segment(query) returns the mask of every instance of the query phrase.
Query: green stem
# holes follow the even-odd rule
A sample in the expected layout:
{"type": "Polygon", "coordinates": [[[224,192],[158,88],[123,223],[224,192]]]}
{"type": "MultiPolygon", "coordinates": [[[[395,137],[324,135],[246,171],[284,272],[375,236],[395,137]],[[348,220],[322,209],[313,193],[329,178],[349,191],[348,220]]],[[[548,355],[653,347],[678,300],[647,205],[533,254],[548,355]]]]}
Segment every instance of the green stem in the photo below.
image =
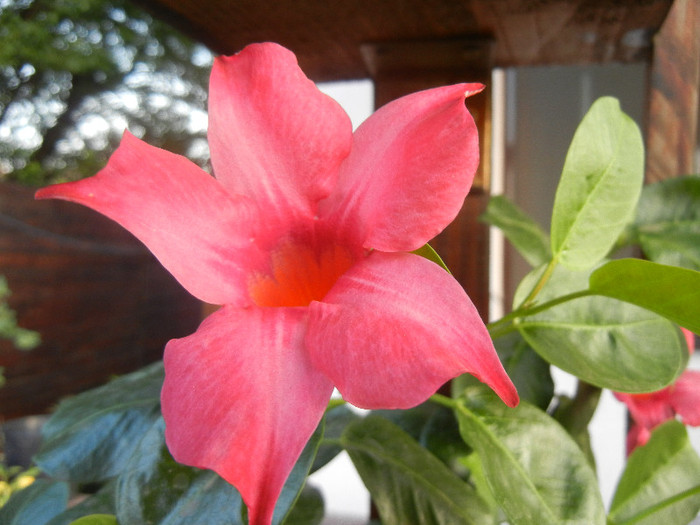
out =
{"type": "Polygon", "coordinates": [[[534,287],[530,293],[518,308],[518,309],[527,308],[532,304],[535,298],[543,288],[550,278],[557,264],[557,259],[553,258],[548,264],[543,273],[534,287]]]}
{"type": "Polygon", "coordinates": [[[592,291],[586,290],[576,292],[559,297],[536,306],[525,306],[525,303],[520,307],[507,314],[499,320],[493,322],[486,325],[492,338],[494,339],[507,333],[513,330],[513,322],[517,319],[524,317],[531,316],[563,303],[586,296],[594,295],[592,291]]]}

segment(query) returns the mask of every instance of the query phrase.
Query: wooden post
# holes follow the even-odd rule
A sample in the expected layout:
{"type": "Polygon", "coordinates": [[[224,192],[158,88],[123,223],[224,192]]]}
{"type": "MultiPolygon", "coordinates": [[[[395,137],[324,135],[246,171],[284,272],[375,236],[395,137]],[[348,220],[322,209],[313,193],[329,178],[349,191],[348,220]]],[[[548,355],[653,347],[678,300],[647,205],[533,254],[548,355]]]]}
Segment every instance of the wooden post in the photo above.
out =
{"type": "Polygon", "coordinates": [[[445,231],[430,242],[441,256],[455,277],[464,287],[484,319],[488,314],[488,265],[489,255],[488,228],[476,219],[484,211],[489,195],[489,181],[491,117],[491,97],[489,87],[491,76],[491,41],[482,39],[456,39],[454,40],[390,42],[362,46],[362,53],[374,82],[376,107],[408,93],[439,86],[463,82],[481,82],[487,86],[483,92],[468,99],[467,104],[477,124],[480,134],[481,163],[471,190],[459,215],[445,231]]]}
{"type": "Polygon", "coordinates": [[[698,146],[698,126],[700,79],[700,2],[696,0],[675,0],[661,28],[655,37],[650,77],[650,87],[646,137],[647,146],[646,175],[647,182],[654,182],[672,177],[695,173],[700,167],[696,164],[695,153],[698,146]]]}

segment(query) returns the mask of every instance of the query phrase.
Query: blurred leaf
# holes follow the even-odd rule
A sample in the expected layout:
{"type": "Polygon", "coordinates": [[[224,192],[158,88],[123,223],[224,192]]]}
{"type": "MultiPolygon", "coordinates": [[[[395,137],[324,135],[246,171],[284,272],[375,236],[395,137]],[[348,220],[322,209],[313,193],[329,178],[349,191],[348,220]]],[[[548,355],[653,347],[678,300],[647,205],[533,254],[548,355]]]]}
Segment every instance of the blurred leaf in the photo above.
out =
{"type": "Polygon", "coordinates": [[[69,492],[67,483],[38,479],[26,488],[13,494],[9,501],[0,509],[0,522],[4,525],[45,525],[55,516],[62,512],[67,507],[69,492]]]}
{"type": "Polygon", "coordinates": [[[618,100],[610,97],[604,97],[597,100],[585,116],[575,134],[567,155],[560,182],[556,193],[552,217],[551,236],[551,248],[555,259],[568,268],[581,270],[592,267],[607,255],[633,216],[642,187],[644,155],[643,144],[640,132],[633,120],[621,111],[618,100]]]}
{"type": "Polygon", "coordinates": [[[647,185],[643,188],[633,229],[634,235],[648,259],[661,264],[684,267],[693,270],[700,271],[700,177],[678,177],[647,185]]]}
{"type": "MultiPolygon", "coordinates": [[[[657,390],[671,383],[685,368],[688,358],[688,352],[680,332],[675,324],[645,309],[607,297],[586,296],[563,303],[536,314],[520,318],[516,324],[524,338],[538,354],[550,363],[593,385],[621,392],[640,392],[657,390]]],[[[538,296],[540,304],[574,292],[588,289],[589,271],[574,272],[560,266],[556,268],[547,284],[538,296]]],[[[516,298],[531,289],[531,280],[537,278],[538,272],[532,272],[519,287],[516,298]]]]}
{"type": "Polygon", "coordinates": [[[490,515],[488,507],[471,486],[461,480],[439,460],[398,427],[382,417],[371,415],[348,426],[342,438],[343,444],[371,495],[384,525],[404,525],[410,523],[418,523],[422,525],[441,524],[494,524],[494,518],[490,515]]]}
{"type": "Polygon", "coordinates": [[[536,267],[547,262],[551,259],[550,242],[548,236],[536,222],[512,202],[504,196],[492,196],[485,211],[479,219],[501,229],[505,236],[531,266],[536,267]]]}
{"type": "Polygon", "coordinates": [[[685,427],[681,423],[672,420],[655,429],[647,444],[636,448],[629,458],[613,499],[609,516],[611,525],[624,525],[633,523],[637,525],[685,525],[695,518],[700,510],[700,459],[689,441],[685,427]]]}
{"type": "Polygon", "coordinates": [[[695,333],[700,333],[700,272],[693,270],[636,259],[622,259],[609,262],[593,272],[590,278],[590,288],[592,292],[631,303],[645,308],[671,320],[695,333]]]}
{"type": "Polygon", "coordinates": [[[95,514],[83,517],[71,523],[70,525],[119,525],[115,516],[114,515],[100,514],[95,514]]]}
{"type": "Polygon", "coordinates": [[[585,456],[564,429],[545,413],[525,402],[512,409],[507,407],[490,390],[479,386],[463,400],[456,411],[463,437],[468,444],[474,448],[481,460],[485,476],[496,502],[502,507],[511,523],[523,525],[605,524],[605,514],[595,475],[585,456]]]}
{"type": "Polygon", "coordinates": [[[51,476],[79,483],[96,482],[115,476],[122,471],[145,433],[160,416],[160,391],[164,376],[162,362],[157,362],[138,371],[121,377],[103,386],[64,400],[42,429],[43,439],[42,446],[35,460],[42,470],[51,476]]]}

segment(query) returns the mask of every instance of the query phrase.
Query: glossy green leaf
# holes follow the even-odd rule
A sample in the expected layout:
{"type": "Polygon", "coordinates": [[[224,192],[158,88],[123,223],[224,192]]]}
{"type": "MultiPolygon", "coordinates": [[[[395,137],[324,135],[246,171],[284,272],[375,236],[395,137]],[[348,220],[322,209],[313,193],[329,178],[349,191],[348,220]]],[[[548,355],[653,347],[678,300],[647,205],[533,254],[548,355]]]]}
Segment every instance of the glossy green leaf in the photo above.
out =
{"type": "Polygon", "coordinates": [[[550,241],[548,236],[536,222],[505,196],[495,196],[490,199],[485,211],[479,219],[501,229],[505,236],[530,265],[535,267],[545,263],[551,259],[550,241]]]}
{"type": "Polygon", "coordinates": [[[159,362],[133,373],[121,377],[103,386],[62,401],[55,412],[42,429],[43,444],[35,460],[44,472],[54,477],[82,483],[102,481],[120,473],[144,434],[160,416],[160,391],[164,375],[163,365],[159,362]]]}
{"type": "Polygon", "coordinates": [[[369,490],[384,525],[402,525],[413,523],[424,525],[451,524],[494,524],[494,519],[490,514],[488,507],[471,486],[462,481],[439,460],[398,427],[382,417],[371,415],[348,426],[341,440],[363,481],[369,490]]]}
{"type": "MultiPolygon", "coordinates": [[[[520,318],[517,322],[518,329],[533,349],[547,361],[593,385],[621,392],[640,392],[658,390],[673,381],[685,368],[688,358],[688,352],[682,336],[675,324],[645,309],[607,297],[585,296],[563,303],[535,314],[520,318]]],[[[574,292],[588,289],[589,271],[574,272],[560,266],[556,268],[547,284],[537,297],[540,304],[574,292]]],[[[536,278],[537,271],[523,281],[516,297],[531,289],[531,279],[536,278]]]]}
{"type": "Polygon", "coordinates": [[[493,393],[479,386],[466,400],[461,400],[456,411],[462,436],[480,457],[485,476],[495,500],[504,510],[511,524],[525,525],[605,524],[605,513],[595,474],[584,455],[566,431],[544,412],[523,401],[514,409],[508,408],[493,393]]]}
{"type": "Polygon", "coordinates": [[[590,289],[595,293],[637,305],[657,313],[696,333],[700,333],[700,272],[678,267],[665,265],[638,259],[622,259],[609,262],[593,272],[590,278],[590,289]]]}
{"type": "Polygon", "coordinates": [[[117,521],[116,516],[112,515],[102,514],[95,514],[80,518],[69,525],[118,525],[117,521]]]}
{"type": "Polygon", "coordinates": [[[67,506],[69,494],[69,489],[67,483],[38,479],[21,491],[14,493],[8,501],[0,510],[0,522],[4,525],[45,525],[55,516],[62,512],[67,506]]]}
{"type": "Polygon", "coordinates": [[[606,256],[633,217],[642,186],[644,155],[642,137],[634,121],[621,111],[618,100],[608,97],[603,97],[594,103],[577,129],[567,155],[560,182],[556,192],[551,224],[551,248],[555,259],[571,269],[584,269],[592,267],[606,256]]]}
{"type": "Polygon", "coordinates": [[[413,251],[412,253],[416,254],[429,260],[437,264],[449,273],[451,273],[449,269],[436,251],[427,243],[419,249],[413,251]]]}
{"type": "Polygon", "coordinates": [[[658,263],[683,267],[700,271],[700,176],[673,178],[645,186],[642,192],[634,225],[634,236],[641,246],[647,258],[658,263]]]}
{"type": "Polygon", "coordinates": [[[654,430],[649,441],[645,446],[639,447],[630,455],[626,468],[621,478],[611,505],[609,518],[612,525],[686,525],[700,512],[700,459],[689,441],[685,427],[681,423],[672,420],[654,430]]]}
{"type": "Polygon", "coordinates": [[[156,523],[160,525],[205,525],[213,523],[224,525],[243,525],[240,520],[242,502],[239,492],[212,471],[197,469],[178,464],[171,457],[165,444],[163,419],[159,419],[145,434],[118,479],[115,504],[119,523],[156,523]]]}

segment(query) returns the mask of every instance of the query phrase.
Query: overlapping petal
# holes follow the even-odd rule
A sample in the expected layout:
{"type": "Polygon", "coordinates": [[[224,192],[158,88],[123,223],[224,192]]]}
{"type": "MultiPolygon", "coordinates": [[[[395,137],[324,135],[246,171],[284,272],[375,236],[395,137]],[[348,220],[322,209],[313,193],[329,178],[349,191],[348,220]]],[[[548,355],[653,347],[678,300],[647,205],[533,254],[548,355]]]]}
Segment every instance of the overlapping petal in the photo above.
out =
{"type": "Polygon", "coordinates": [[[262,263],[262,254],[250,240],[261,222],[254,205],[240,197],[233,197],[212,177],[186,158],[149,145],[125,131],[122,142],[105,167],[95,176],[75,182],[51,186],[37,191],[36,198],[57,198],[83,204],[113,219],[141,240],[160,261],[190,293],[206,302],[217,304],[248,304],[246,276],[251,266],[262,263]]]}
{"type": "Polygon", "coordinates": [[[321,206],[321,214],[338,226],[361,231],[365,247],[385,251],[412,251],[422,246],[445,228],[458,213],[470,188],[479,160],[478,135],[475,124],[465,105],[465,97],[480,91],[484,87],[479,84],[458,84],[411,94],[386,104],[366,120],[355,132],[353,150],[341,169],[337,190],[321,206]]]}
{"type": "Polygon", "coordinates": [[[333,388],[329,379],[312,367],[304,350],[303,341],[307,314],[303,308],[257,308],[239,309],[224,307],[206,319],[194,335],[168,342],[164,358],[166,377],[161,396],[163,414],[166,421],[166,442],[174,458],[186,464],[213,470],[237,487],[248,507],[250,524],[269,523],[280,491],[294,464],[320,420],[333,388]]]}
{"type": "Polygon", "coordinates": [[[493,388],[509,407],[518,404],[518,395],[499,361],[488,333],[475,308],[459,284],[444,270],[430,261],[409,253],[392,254],[375,251],[340,278],[322,302],[314,302],[309,306],[310,317],[306,340],[313,364],[329,376],[348,402],[364,408],[409,408],[422,402],[448,380],[462,373],[470,373],[493,388]]]}
{"type": "Polygon", "coordinates": [[[290,219],[299,215],[314,216],[316,201],[329,194],[335,185],[339,165],[348,154],[352,143],[352,125],[348,116],[338,103],[318,90],[299,68],[294,54],[277,44],[267,43],[253,46],[234,56],[217,58],[211,74],[209,101],[209,142],[215,175],[230,191],[248,196],[266,211],[266,225],[288,224],[290,219]]]}

